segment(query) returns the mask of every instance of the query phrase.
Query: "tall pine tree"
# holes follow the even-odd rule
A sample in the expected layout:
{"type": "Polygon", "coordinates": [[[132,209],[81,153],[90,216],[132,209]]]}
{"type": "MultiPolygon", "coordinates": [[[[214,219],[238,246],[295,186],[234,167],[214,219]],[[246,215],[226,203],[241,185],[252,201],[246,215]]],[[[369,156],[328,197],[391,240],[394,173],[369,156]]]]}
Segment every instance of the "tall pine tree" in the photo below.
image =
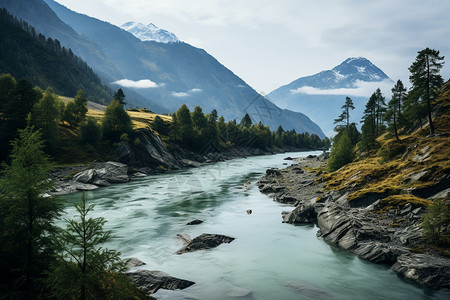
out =
{"type": "Polygon", "coordinates": [[[427,115],[429,126],[430,134],[434,134],[434,128],[431,115],[432,105],[433,100],[436,98],[438,89],[443,85],[443,78],[439,73],[444,64],[443,60],[445,56],[440,56],[440,52],[434,49],[426,48],[426,49],[419,51],[415,61],[413,63],[408,69],[411,73],[410,78],[412,85],[411,93],[417,99],[421,99],[426,105],[427,115]]]}

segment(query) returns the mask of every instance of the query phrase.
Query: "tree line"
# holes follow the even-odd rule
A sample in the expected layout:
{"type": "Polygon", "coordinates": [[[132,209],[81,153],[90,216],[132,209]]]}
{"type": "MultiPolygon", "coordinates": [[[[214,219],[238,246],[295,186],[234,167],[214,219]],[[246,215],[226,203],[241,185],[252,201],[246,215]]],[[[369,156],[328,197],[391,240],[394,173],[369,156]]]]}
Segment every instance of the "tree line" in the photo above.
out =
{"type": "Polygon", "coordinates": [[[345,103],[342,107],[342,114],[334,122],[339,124],[335,127],[336,134],[328,163],[328,170],[334,171],[354,160],[354,149],[356,145],[361,152],[369,153],[378,150],[379,146],[377,138],[386,132],[391,133],[400,143],[399,129],[404,128],[412,128],[418,123],[422,126],[427,123],[430,135],[436,133],[431,114],[435,100],[444,82],[439,70],[444,66],[444,56],[440,56],[440,52],[433,49],[427,48],[418,52],[415,60],[409,68],[411,74],[409,78],[412,85],[408,92],[402,81],[398,80],[391,90],[392,94],[391,100],[386,103],[386,99],[379,88],[373,93],[366,104],[362,120],[361,133],[357,129],[355,123],[349,123],[350,110],[355,109],[351,98],[347,97],[345,103]]]}
{"type": "Polygon", "coordinates": [[[42,33],[37,33],[35,29],[24,21],[18,19],[12,15],[3,7],[0,11],[0,41],[0,73],[9,73],[18,78],[25,78],[33,84],[42,88],[51,87],[59,94],[69,96],[76,94],[78,90],[82,90],[95,102],[106,104],[112,96],[112,91],[102,83],[98,77],[90,67],[79,57],[74,54],[71,49],[65,47],[56,39],[46,38],[42,33]]]}
{"type": "Polygon", "coordinates": [[[236,147],[247,147],[265,150],[269,149],[290,147],[298,149],[325,149],[330,146],[330,142],[328,138],[322,139],[315,134],[303,133],[296,133],[294,129],[285,131],[281,126],[273,133],[268,126],[264,126],[261,122],[257,124],[253,124],[250,116],[246,113],[239,124],[234,120],[226,122],[223,116],[218,117],[218,113],[215,109],[210,113],[205,115],[201,107],[197,105],[191,113],[186,105],[182,105],[178,111],[172,114],[172,121],[170,124],[165,122],[158,116],[153,120],[151,127],[160,134],[168,136],[172,142],[195,151],[208,151],[212,150],[219,151],[236,147]]]}

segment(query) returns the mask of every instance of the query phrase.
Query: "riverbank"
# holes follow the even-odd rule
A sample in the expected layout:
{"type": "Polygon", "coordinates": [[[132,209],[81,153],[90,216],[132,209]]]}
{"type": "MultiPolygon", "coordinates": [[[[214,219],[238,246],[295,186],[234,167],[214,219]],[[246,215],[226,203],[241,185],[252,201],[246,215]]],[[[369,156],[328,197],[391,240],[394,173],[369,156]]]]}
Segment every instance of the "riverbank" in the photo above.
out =
{"type": "Polygon", "coordinates": [[[225,151],[213,151],[206,153],[196,153],[179,149],[170,152],[158,137],[152,135],[142,140],[145,142],[139,147],[134,149],[127,144],[123,144],[118,146],[115,151],[118,156],[118,161],[96,162],[55,168],[51,175],[55,185],[55,188],[47,194],[54,196],[70,194],[81,191],[89,191],[108,186],[128,182],[134,180],[139,180],[149,175],[164,173],[185,168],[199,167],[203,165],[240,158],[281,153],[301,151],[307,151],[303,149],[288,148],[278,149],[264,150],[246,147],[233,148],[225,151]]]}
{"type": "Polygon", "coordinates": [[[415,206],[410,203],[394,208],[387,208],[378,201],[372,201],[371,205],[350,206],[347,197],[349,192],[341,191],[324,191],[322,178],[311,169],[326,165],[326,154],[315,157],[312,156],[298,160],[298,164],[294,165],[282,170],[272,169],[267,170],[266,175],[257,183],[261,192],[269,194],[274,200],[291,205],[295,208],[291,211],[283,213],[283,222],[291,224],[302,224],[315,223],[320,228],[316,235],[328,243],[350,251],[359,257],[372,262],[391,266],[392,270],[407,281],[429,288],[436,289],[450,290],[450,259],[430,249],[424,249],[418,246],[426,243],[423,238],[423,230],[420,225],[426,210],[419,206],[415,206]]]}

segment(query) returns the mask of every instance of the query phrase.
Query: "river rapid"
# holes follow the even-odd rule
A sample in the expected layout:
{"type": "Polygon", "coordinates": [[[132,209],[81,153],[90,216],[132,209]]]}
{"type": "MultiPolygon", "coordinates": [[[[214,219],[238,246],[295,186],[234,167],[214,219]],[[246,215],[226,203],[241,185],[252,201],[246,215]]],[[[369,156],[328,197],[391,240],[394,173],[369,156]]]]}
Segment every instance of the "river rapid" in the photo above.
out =
{"type": "MultiPolygon", "coordinates": [[[[267,168],[282,168],[294,162],[283,160],[286,156],[301,157],[321,152],[298,152],[236,159],[189,169],[146,177],[140,180],[104,188],[85,193],[89,203],[97,204],[90,217],[104,217],[107,221],[104,228],[113,232],[114,238],[105,246],[120,251],[124,258],[136,257],[148,264],[140,268],[166,272],[172,276],[197,282],[193,286],[181,291],[160,290],[152,296],[158,299],[409,299],[448,299],[449,294],[429,291],[404,282],[386,266],[378,265],[361,260],[350,253],[327,244],[316,236],[317,227],[311,225],[295,226],[281,223],[281,211],[289,211],[294,208],[278,203],[260,192],[255,184],[264,174],[267,168]],[[178,255],[174,254],[184,244],[176,238],[176,234],[188,234],[193,238],[203,233],[223,234],[236,238],[232,243],[221,245],[217,248],[178,255]],[[191,226],[185,224],[195,219],[204,220],[203,224],[191,226]],[[246,209],[250,209],[254,212],[248,216],[246,209]]],[[[65,204],[65,217],[73,217],[76,212],[72,204],[81,200],[81,193],[61,196],[65,204]]]]}

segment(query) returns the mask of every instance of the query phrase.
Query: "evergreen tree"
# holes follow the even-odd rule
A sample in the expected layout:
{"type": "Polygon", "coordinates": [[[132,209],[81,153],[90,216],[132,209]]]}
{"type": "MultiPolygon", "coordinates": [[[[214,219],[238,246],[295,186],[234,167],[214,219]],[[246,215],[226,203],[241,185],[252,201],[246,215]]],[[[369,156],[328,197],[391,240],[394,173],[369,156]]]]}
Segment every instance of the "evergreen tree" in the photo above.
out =
{"type": "Polygon", "coordinates": [[[186,105],[184,103],[177,112],[176,115],[176,120],[180,139],[181,143],[185,145],[185,146],[192,147],[193,145],[193,126],[190,112],[186,105]]]}
{"type": "Polygon", "coordinates": [[[419,51],[415,61],[413,63],[408,69],[411,73],[410,80],[412,84],[412,92],[416,98],[421,99],[426,105],[430,134],[434,134],[434,128],[431,115],[432,107],[432,101],[436,98],[438,89],[443,85],[443,78],[439,73],[444,64],[443,60],[445,56],[440,56],[440,52],[433,49],[427,48],[426,49],[419,51]]]}
{"type": "Polygon", "coordinates": [[[46,148],[49,152],[53,152],[55,150],[58,140],[58,125],[60,118],[59,103],[57,97],[54,92],[51,88],[47,88],[47,89],[42,97],[39,101],[33,108],[32,117],[34,125],[38,128],[42,129],[42,134],[47,146],[46,148]]]}
{"type": "Polygon", "coordinates": [[[12,148],[10,164],[3,163],[2,177],[0,179],[0,228],[1,232],[0,249],[0,264],[2,272],[0,274],[0,294],[5,295],[9,294],[11,298],[35,299],[41,291],[38,282],[42,277],[43,271],[47,270],[53,254],[53,245],[49,237],[57,231],[53,221],[60,214],[61,206],[54,198],[42,196],[54,186],[50,180],[51,163],[49,158],[43,151],[44,145],[40,131],[34,131],[33,127],[29,125],[24,129],[19,131],[19,137],[11,142],[12,148]]]}
{"type": "Polygon", "coordinates": [[[376,126],[375,132],[376,137],[380,136],[382,132],[384,129],[383,118],[384,120],[384,113],[386,112],[387,106],[385,102],[385,98],[382,94],[380,89],[378,87],[375,93],[376,100],[375,104],[375,108],[376,126]]]}
{"type": "Polygon", "coordinates": [[[98,144],[100,142],[102,135],[102,126],[98,123],[96,119],[92,117],[88,117],[85,122],[84,121],[81,125],[80,132],[80,137],[81,143],[85,144],[89,144],[94,146],[98,144]]]}
{"type": "Polygon", "coordinates": [[[120,103],[116,100],[112,100],[110,104],[106,107],[105,114],[102,121],[103,133],[105,137],[113,141],[118,141],[121,135],[132,131],[132,125],[131,118],[120,103]]]}
{"type": "Polygon", "coordinates": [[[86,115],[88,111],[87,103],[88,101],[83,91],[81,90],[80,89],[74,99],[75,109],[76,107],[75,122],[76,126],[80,125],[85,119],[86,115]]]}
{"type": "Polygon", "coordinates": [[[105,249],[101,246],[111,238],[111,232],[103,230],[103,227],[106,222],[104,218],[91,218],[87,216],[94,208],[94,204],[88,205],[83,192],[81,203],[75,205],[78,215],[78,219],[66,219],[67,225],[66,229],[62,230],[54,239],[61,250],[59,256],[58,262],[54,264],[49,275],[49,282],[55,297],[59,299],[126,299],[133,296],[124,291],[121,282],[125,282],[124,275],[119,273],[126,269],[125,264],[120,258],[120,253],[113,250],[105,249]]]}
{"type": "Polygon", "coordinates": [[[327,165],[328,169],[332,172],[337,170],[347,164],[353,161],[353,146],[349,137],[346,129],[339,139],[335,140],[335,142],[330,152],[330,156],[327,165]]]}
{"type": "Polygon", "coordinates": [[[155,116],[155,117],[151,124],[151,128],[157,132],[161,135],[168,135],[170,131],[169,127],[160,116],[155,116]]]}
{"type": "Polygon", "coordinates": [[[120,87],[117,92],[114,93],[113,100],[117,101],[117,102],[123,106],[123,105],[127,105],[126,104],[124,101],[124,100],[126,97],[122,89],[120,87]]]}
{"type": "Polygon", "coordinates": [[[392,89],[392,97],[388,104],[388,109],[386,112],[385,118],[388,122],[392,122],[390,128],[393,128],[394,133],[397,140],[400,141],[398,134],[398,127],[400,114],[401,110],[401,106],[404,101],[406,97],[406,91],[401,80],[398,80],[396,84],[392,89]]]}
{"type": "Polygon", "coordinates": [[[361,128],[361,140],[359,146],[362,151],[369,151],[375,149],[376,145],[376,139],[377,137],[376,132],[376,128],[377,108],[376,110],[377,97],[374,92],[367,102],[362,121],[363,124],[361,128]]]}
{"type": "Polygon", "coordinates": [[[248,128],[252,125],[252,121],[249,115],[248,114],[247,112],[244,117],[242,119],[239,126],[248,128]]]}
{"type": "Polygon", "coordinates": [[[348,131],[350,124],[349,118],[350,120],[350,109],[355,109],[352,99],[350,97],[346,97],[345,102],[345,104],[341,107],[343,110],[343,111],[340,116],[336,119],[334,121],[335,125],[337,123],[345,122],[346,126],[345,126],[348,131]]]}

